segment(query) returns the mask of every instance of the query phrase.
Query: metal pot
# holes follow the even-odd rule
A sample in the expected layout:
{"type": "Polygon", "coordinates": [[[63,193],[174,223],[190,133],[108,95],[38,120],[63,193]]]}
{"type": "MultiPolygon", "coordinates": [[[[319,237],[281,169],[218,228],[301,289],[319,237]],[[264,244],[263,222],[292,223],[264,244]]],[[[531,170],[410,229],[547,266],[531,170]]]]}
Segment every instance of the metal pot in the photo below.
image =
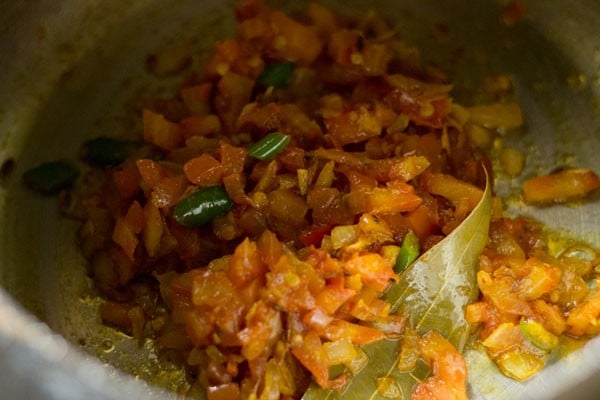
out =
{"type": "MultiPolygon", "coordinates": [[[[98,300],[86,275],[85,263],[75,244],[76,223],[59,217],[56,202],[25,190],[20,183],[21,172],[42,161],[75,157],[81,143],[92,136],[138,128],[138,116],[131,113],[131,105],[141,95],[154,96],[176,86],[177,79],[158,79],[144,70],[145,58],[169,42],[187,42],[197,51],[207,50],[217,38],[233,34],[232,2],[181,0],[170,2],[155,0],[41,0],[34,2],[0,1],[0,342],[0,397],[24,399],[149,399],[176,398],[157,386],[176,388],[182,381],[182,372],[175,366],[158,362],[150,345],[137,343],[101,325],[97,313],[98,300]]],[[[512,26],[499,21],[499,13],[506,1],[428,0],[400,2],[375,0],[367,4],[353,0],[356,10],[376,9],[396,23],[401,37],[422,49],[423,58],[448,71],[460,101],[473,101],[484,75],[504,72],[514,77],[516,98],[523,107],[527,126],[523,133],[501,139],[529,154],[522,178],[564,166],[583,166],[600,171],[600,60],[600,3],[593,0],[574,2],[566,0],[526,1],[527,14],[512,26]]],[[[594,340],[523,384],[504,379],[482,380],[472,370],[471,397],[489,399],[593,398],[600,372],[600,340],[594,340]]],[[[578,206],[533,209],[522,204],[516,195],[521,179],[498,179],[495,191],[508,198],[510,212],[531,215],[548,224],[600,247],[600,198],[578,206]]],[[[273,2],[275,7],[300,8],[302,3],[273,2]]],[[[333,0],[325,2],[347,11],[347,2],[333,0]]]]}

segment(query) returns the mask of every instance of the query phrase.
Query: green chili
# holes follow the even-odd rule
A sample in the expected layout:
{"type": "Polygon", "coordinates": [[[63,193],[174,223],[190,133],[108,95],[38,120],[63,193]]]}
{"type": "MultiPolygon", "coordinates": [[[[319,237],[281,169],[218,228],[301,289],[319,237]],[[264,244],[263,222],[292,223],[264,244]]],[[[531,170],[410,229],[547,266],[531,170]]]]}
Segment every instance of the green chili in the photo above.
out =
{"type": "Polygon", "coordinates": [[[268,64],[264,69],[262,73],[258,78],[258,82],[263,85],[268,87],[270,86],[278,88],[288,86],[292,79],[295,67],[294,63],[290,62],[277,62],[279,63],[268,64]]]}
{"type": "Polygon", "coordinates": [[[394,269],[396,273],[401,273],[411,264],[417,259],[420,253],[419,238],[412,232],[414,231],[409,231],[404,239],[395,263],[394,269]]]}
{"type": "Polygon", "coordinates": [[[27,171],[23,175],[23,181],[25,185],[38,192],[44,194],[54,194],[61,190],[70,186],[77,177],[79,173],[76,167],[69,163],[64,161],[51,161],[39,165],[27,171]]]}
{"type": "Polygon", "coordinates": [[[520,319],[520,329],[526,339],[539,349],[550,351],[559,345],[559,338],[550,332],[541,324],[533,320],[520,319]]]}
{"type": "Polygon", "coordinates": [[[279,132],[272,132],[264,137],[260,140],[249,147],[248,154],[253,157],[262,160],[268,160],[273,158],[287,147],[291,139],[290,135],[286,135],[279,132]]]}
{"type": "Polygon", "coordinates": [[[223,215],[229,211],[233,204],[226,191],[223,186],[210,186],[201,189],[187,197],[179,201],[174,210],[174,219],[183,225],[193,227],[198,227],[207,224],[217,217],[223,215]]]}
{"type": "Polygon", "coordinates": [[[83,144],[82,151],[82,159],[91,164],[101,166],[115,166],[121,164],[129,155],[134,147],[134,143],[132,142],[105,137],[99,137],[87,141],[83,144]]]}

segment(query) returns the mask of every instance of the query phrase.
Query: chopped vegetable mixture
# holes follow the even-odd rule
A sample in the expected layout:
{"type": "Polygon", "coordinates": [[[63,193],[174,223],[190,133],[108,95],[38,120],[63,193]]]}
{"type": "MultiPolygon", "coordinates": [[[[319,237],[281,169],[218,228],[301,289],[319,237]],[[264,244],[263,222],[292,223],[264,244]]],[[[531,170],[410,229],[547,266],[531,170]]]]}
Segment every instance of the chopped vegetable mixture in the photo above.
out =
{"type": "MultiPolygon", "coordinates": [[[[90,276],[106,301],[100,312],[103,321],[139,339],[152,338],[158,349],[188,367],[191,392],[201,387],[209,400],[300,398],[310,385],[342,392],[354,375],[371,362],[360,346],[387,338],[402,338],[396,367],[409,375],[420,363],[430,368],[429,376],[406,393],[389,377],[377,377],[378,395],[384,398],[466,399],[467,367],[458,347],[437,331],[417,332],[410,316],[394,311],[382,296],[418,258],[459,226],[481,200],[492,165],[484,149],[497,132],[518,129],[524,121],[518,104],[506,101],[469,107],[455,103],[450,96],[452,88],[439,72],[421,65],[417,50],[405,44],[379,15],[347,19],[318,4],[310,4],[298,19],[268,8],[259,0],[243,0],[236,8],[237,37],[217,42],[207,62],[190,76],[176,96],[142,112],[144,144],[102,137],[84,143],[81,159],[102,170],[101,180],[77,193],[75,214],[82,219],[80,234],[81,248],[90,261],[90,276]]],[[[585,339],[600,332],[600,257],[597,251],[581,244],[551,256],[544,228],[528,218],[502,218],[502,200],[494,198],[488,243],[475,266],[480,297],[466,307],[465,314],[479,343],[507,376],[522,381],[539,372],[568,338],[585,339]]],[[[590,170],[574,169],[528,180],[523,190],[524,201],[544,204],[584,198],[600,186],[598,176],[590,170]]],[[[44,192],[58,191],[77,177],[69,163],[46,164],[25,174],[24,182],[44,192]]],[[[520,174],[525,157],[509,148],[502,156],[502,165],[512,177],[520,174]]],[[[508,76],[492,78],[487,85],[499,91],[511,86],[508,76]]],[[[155,65],[171,65],[168,52],[153,56],[155,65]]]]}

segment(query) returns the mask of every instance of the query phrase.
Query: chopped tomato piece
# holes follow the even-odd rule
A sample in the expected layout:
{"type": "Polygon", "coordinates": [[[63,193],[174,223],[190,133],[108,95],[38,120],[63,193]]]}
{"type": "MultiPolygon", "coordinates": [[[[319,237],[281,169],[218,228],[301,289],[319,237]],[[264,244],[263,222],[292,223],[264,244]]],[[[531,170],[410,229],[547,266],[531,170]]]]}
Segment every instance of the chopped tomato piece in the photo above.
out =
{"type": "Polygon", "coordinates": [[[369,254],[359,255],[353,257],[344,263],[344,269],[351,274],[359,274],[364,283],[373,287],[381,292],[385,290],[391,281],[396,281],[399,279],[398,275],[394,272],[392,266],[388,260],[376,253],[367,253],[369,254]]]}
{"type": "Polygon", "coordinates": [[[299,238],[300,242],[306,246],[316,246],[320,245],[321,241],[322,241],[323,237],[331,232],[332,226],[330,225],[323,225],[319,226],[313,226],[309,229],[301,231],[299,238]]]}
{"type": "Polygon", "coordinates": [[[382,122],[375,112],[364,106],[353,109],[333,117],[325,119],[325,125],[335,144],[340,147],[347,144],[362,142],[372,137],[380,135],[382,128],[382,122]]]}
{"type": "Polygon", "coordinates": [[[323,335],[329,340],[334,341],[346,338],[350,339],[355,344],[365,344],[386,338],[386,335],[378,329],[362,325],[356,324],[343,320],[334,320],[324,328],[324,332],[323,335]]]}
{"type": "Polygon", "coordinates": [[[585,301],[570,311],[567,321],[568,331],[575,336],[582,336],[600,333],[600,326],[597,322],[600,315],[600,296],[596,295],[590,299],[585,301]]]}
{"type": "Polygon", "coordinates": [[[187,179],[192,183],[199,186],[207,186],[219,184],[224,172],[221,163],[211,156],[207,154],[203,154],[191,160],[184,164],[184,172],[187,179]]]}
{"type": "Polygon", "coordinates": [[[143,113],[143,125],[144,139],[149,142],[165,150],[172,150],[182,145],[183,141],[179,126],[175,123],[169,121],[162,115],[149,110],[145,109],[143,113]]]}
{"type": "Polygon", "coordinates": [[[280,58],[298,63],[304,65],[310,64],[319,54],[321,50],[322,44],[316,32],[310,27],[300,24],[279,11],[274,11],[270,13],[270,22],[273,28],[275,35],[272,46],[274,51],[280,58]]]}
{"type": "Polygon", "coordinates": [[[139,192],[140,188],[140,174],[135,166],[128,166],[114,171],[113,176],[114,181],[120,194],[121,198],[126,199],[131,199],[139,192]]]}
{"type": "Polygon", "coordinates": [[[152,188],[158,185],[166,175],[166,170],[160,164],[155,161],[148,159],[140,159],[136,161],[136,165],[140,175],[144,183],[150,188],[152,188]]]}
{"type": "Polygon", "coordinates": [[[255,279],[263,277],[267,270],[266,265],[263,263],[257,250],[257,246],[255,242],[251,242],[249,239],[245,239],[240,245],[238,245],[229,261],[227,273],[229,278],[234,285],[239,288],[244,286],[255,279]]]}
{"type": "Polygon", "coordinates": [[[463,201],[466,201],[468,205],[468,211],[473,210],[479,202],[483,194],[483,190],[469,183],[460,180],[450,175],[435,173],[425,173],[422,177],[422,183],[425,189],[429,192],[443,197],[458,205],[463,201]]]}
{"type": "Polygon", "coordinates": [[[241,399],[240,389],[238,384],[234,383],[226,383],[216,386],[209,386],[207,389],[207,400],[237,400],[241,399]]]}
{"type": "Polygon", "coordinates": [[[271,346],[275,344],[282,332],[282,325],[280,313],[264,303],[259,301],[250,309],[246,317],[246,327],[240,332],[238,336],[242,344],[242,353],[246,359],[253,360],[270,351],[271,346]]]}
{"type": "Polygon", "coordinates": [[[467,395],[466,390],[467,370],[465,361],[463,357],[445,338],[435,331],[431,331],[425,335],[419,342],[419,350],[422,358],[432,369],[432,375],[423,382],[418,384],[412,393],[411,400],[467,400],[467,395]]]}
{"type": "Polygon", "coordinates": [[[291,350],[293,354],[303,366],[311,372],[316,382],[323,388],[333,388],[341,389],[348,381],[348,376],[344,374],[332,381],[329,379],[329,364],[327,352],[323,346],[321,340],[316,332],[312,331],[308,331],[305,335],[302,336],[298,343],[293,346],[291,350]]]}
{"type": "Polygon", "coordinates": [[[523,187],[523,194],[526,202],[533,203],[563,202],[583,197],[589,194],[600,187],[600,179],[593,171],[585,169],[570,169],[557,173],[533,178],[526,181],[523,187]]]}

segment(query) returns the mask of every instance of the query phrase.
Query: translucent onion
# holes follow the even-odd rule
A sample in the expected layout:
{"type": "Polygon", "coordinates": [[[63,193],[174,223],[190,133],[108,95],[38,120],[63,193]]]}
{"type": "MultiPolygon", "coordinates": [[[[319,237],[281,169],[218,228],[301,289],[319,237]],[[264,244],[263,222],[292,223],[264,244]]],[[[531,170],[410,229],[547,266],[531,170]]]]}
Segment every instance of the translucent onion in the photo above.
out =
{"type": "Polygon", "coordinates": [[[338,340],[324,343],[323,347],[324,347],[328,355],[329,365],[347,364],[352,362],[357,356],[356,348],[355,347],[348,338],[345,338],[338,340]]]}
{"type": "Polygon", "coordinates": [[[359,233],[358,228],[352,225],[344,225],[342,226],[338,226],[332,229],[331,233],[331,237],[332,243],[334,249],[339,249],[343,247],[348,246],[352,244],[357,241],[359,233]]]}

